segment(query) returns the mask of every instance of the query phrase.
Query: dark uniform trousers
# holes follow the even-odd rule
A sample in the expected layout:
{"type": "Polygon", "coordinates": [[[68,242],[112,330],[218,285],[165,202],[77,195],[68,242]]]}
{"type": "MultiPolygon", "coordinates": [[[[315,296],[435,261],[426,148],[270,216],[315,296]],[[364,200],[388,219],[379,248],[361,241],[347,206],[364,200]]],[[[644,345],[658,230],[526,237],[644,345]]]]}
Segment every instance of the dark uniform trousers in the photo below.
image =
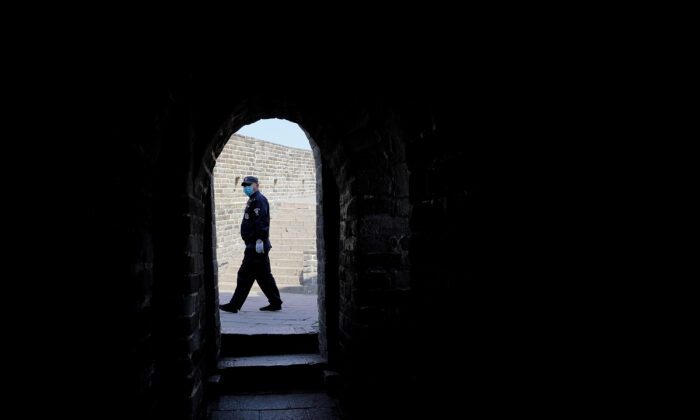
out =
{"type": "Polygon", "coordinates": [[[254,248],[246,248],[242,264],[238,272],[236,289],[231,300],[234,308],[240,309],[245,301],[253,284],[256,280],[271,305],[281,305],[282,303],[277,285],[272,275],[268,249],[262,254],[257,254],[254,248]]]}

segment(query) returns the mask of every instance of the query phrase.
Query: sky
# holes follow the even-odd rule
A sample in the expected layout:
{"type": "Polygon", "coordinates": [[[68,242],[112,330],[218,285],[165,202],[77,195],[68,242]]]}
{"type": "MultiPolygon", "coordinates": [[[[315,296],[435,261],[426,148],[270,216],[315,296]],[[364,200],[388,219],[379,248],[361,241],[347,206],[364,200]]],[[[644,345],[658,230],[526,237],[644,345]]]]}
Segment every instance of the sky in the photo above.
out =
{"type": "Polygon", "coordinates": [[[291,147],[310,150],[310,144],[305,134],[297,124],[289,121],[275,118],[276,119],[261,119],[254,123],[242,127],[236,134],[247,136],[291,147]]]}

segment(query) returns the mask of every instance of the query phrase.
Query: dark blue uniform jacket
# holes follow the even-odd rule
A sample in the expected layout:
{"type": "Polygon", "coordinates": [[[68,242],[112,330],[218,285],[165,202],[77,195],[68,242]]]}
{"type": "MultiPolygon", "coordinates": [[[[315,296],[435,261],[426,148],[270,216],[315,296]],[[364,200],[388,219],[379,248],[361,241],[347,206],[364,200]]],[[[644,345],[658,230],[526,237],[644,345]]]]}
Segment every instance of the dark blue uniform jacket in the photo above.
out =
{"type": "Polygon", "coordinates": [[[250,196],[246,206],[241,224],[241,236],[246,245],[246,249],[252,248],[254,251],[257,239],[263,240],[264,248],[266,252],[271,248],[271,244],[269,240],[269,231],[270,223],[269,204],[267,199],[258,191],[250,196]]]}

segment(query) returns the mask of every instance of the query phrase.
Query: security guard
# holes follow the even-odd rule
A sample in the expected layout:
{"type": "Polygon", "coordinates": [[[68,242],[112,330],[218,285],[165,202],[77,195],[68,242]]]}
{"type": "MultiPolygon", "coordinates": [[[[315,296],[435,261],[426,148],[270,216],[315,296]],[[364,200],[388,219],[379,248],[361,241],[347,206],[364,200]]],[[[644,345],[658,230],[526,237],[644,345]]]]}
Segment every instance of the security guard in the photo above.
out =
{"type": "Polygon", "coordinates": [[[258,178],[251,176],[246,176],[241,184],[244,188],[244,193],[249,196],[241,224],[241,236],[246,245],[243,262],[238,272],[236,289],[230,302],[219,307],[223,310],[229,312],[236,313],[240,310],[249,293],[254,281],[257,281],[270,304],[259,309],[263,311],[280,311],[282,302],[278,288],[271,272],[270,262],[268,253],[271,248],[269,237],[269,228],[270,220],[268,200],[258,191],[258,178]]]}

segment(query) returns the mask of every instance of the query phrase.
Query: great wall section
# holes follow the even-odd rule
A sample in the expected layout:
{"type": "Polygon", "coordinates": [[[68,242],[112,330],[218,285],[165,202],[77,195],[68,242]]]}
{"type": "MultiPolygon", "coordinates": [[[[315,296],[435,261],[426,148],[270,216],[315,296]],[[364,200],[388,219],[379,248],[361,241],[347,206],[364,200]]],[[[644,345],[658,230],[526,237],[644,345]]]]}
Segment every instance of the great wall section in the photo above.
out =
{"type": "MultiPolygon", "coordinates": [[[[231,291],[235,290],[237,272],[243,257],[244,244],[240,237],[240,224],[247,199],[240,184],[244,176],[251,175],[258,177],[260,191],[270,202],[270,240],[273,245],[269,255],[273,275],[281,291],[311,293],[316,292],[316,178],[313,151],[288,147],[249,137],[234,134],[221,152],[214,168],[214,181],[217,257],[219,273],[219,291],[231,291]]],[[[252,290],[260,291],[256,283],[252,290]]]]}

